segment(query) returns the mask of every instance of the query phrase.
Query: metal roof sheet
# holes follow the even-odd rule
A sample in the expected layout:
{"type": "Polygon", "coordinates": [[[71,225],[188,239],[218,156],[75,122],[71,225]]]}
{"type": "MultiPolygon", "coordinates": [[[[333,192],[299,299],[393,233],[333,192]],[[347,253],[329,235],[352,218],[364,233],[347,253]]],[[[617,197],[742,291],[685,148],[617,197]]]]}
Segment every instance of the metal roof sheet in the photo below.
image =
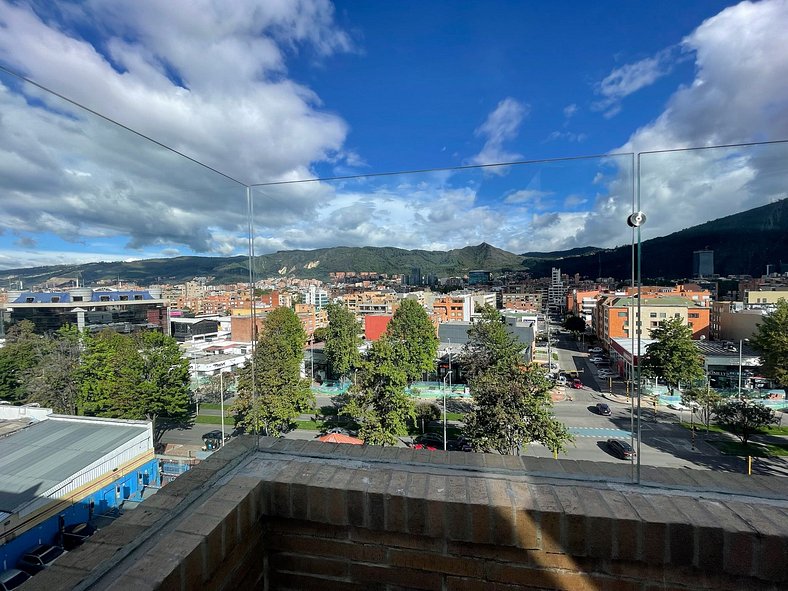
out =
{"type": "Polygon", "coordinates": [[[82,422],[52,418],[31,425],[0,439],[0,511],[13,513],[19,507],[72,476],[135,437],[147,431],[147,425],[124,425],[82,422]]]}

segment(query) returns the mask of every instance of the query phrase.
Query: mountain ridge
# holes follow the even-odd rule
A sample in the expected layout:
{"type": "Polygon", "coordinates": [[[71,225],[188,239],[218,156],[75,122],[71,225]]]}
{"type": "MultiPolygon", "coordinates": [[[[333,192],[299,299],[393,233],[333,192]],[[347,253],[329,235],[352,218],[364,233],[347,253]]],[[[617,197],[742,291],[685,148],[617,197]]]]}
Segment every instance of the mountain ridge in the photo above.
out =
{"type": "MultiPolygon", "coordinates": [[[[600,276],[624,279],[630,276],[631,250],[629,245],[608,249],[591,246],[548,252],[528,252],[518,255],[484,242],[477,245],[442,251],[367,246],[359,247],[340,246],[320,249],[280,251],[254,257],[253,268],[256,277],[286,276],[327,279],[332,272],[373,272],[389,274],[407,274],[418,267],[423,275],[458,276],[479,268],[499,273],[505,270],[530,272],[533,276],[549,276],[552,266],[560,266],[563,273],[595,278],[600,276]]],[[[736,274],[761,275],[767,264],[780,265],[783,257],[788,258],[788,198],[645,241],[642,245],[643,278],[679,279],[692,277],[692,251],[708,248],[714,250],[715,272],[722,276],[736,274]]],[[[223,257],[181,256],[180,257],[46,266],[11,269],[0,272],[0,281],[41,284],[54,277],[81,277],[81,282],[87,284],[117,279],[142,283],[179,283],[200,276],[212,277],[215,283],[247,282],[249,278],[248,258],[244,256],[223,257]]]]}

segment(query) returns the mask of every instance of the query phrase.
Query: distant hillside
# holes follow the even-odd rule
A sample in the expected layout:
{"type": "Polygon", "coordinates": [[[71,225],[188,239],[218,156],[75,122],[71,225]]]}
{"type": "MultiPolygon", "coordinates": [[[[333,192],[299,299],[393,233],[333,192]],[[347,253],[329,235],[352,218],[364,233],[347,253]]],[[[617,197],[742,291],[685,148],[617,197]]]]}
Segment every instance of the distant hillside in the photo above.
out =
{"type": "MultiPolygon", "coordinates": [[[[346,271],[405,274],[418,267],[423,275],[433,274],[441,277],[466,275],[470,270],[481,269],[497,272],[520,269],[538,277],[549,276],[551,267],[558,266],[565,273],[594,278],[601,276],[623,279],[630,277],[631,251],[629,246],[612,249],[585,247],[544,253],[530,252],[519,255],[483,243],[449,251],[408,250],[388,247],[339,247],[311,250],[282,251],[255,257],[254,264],[255,277],[283,275],[305,278],[327,279],[330,273],[346,271]]],[[[721,275],[744,274],[759,276],[765,272],[766,264],[788,263],[788,198],[777,202],[643,242],[643,278],[681,279],[692,276],[692,251],[708,248],[714,250],[715,272],[721,275]]],[[[15,269],[0,272],[0,285],[6,286],[21,280],[25,286],[40,284],[52,277],[80,277],[84,284],[94,284],[100,280],[136,281],[141,284],[182,282],[198,276],[212,277],[216,284],[248,280],[249,274],[246,256],[230,257],[182,257],[124,262],[108,262],[15,269]]]]}
{"type": "MultiPolygon", "coordinates": [[[[772,264],[777,271],[779,263],[788,264],[788,199],[708,222],[665,236],[644,241],[642,245],[642,277],[648,278],[678,279],[692,277],[692,252],[708,248],[714,251],[714,270],[717,275],[747,274],[758,277],[765,273],[767,264],[772,264]]],[[[580,256],[561,258],[560,265],[562,272],[592,277],[611,276],[619,279],[629,277],[631,273],[631,246],[624,246],[614,249],[604,250],[580,256]]],[[[548,262],[532,270],[541,273],[549,272],[549,266],[556,261],[548,262]]]]}

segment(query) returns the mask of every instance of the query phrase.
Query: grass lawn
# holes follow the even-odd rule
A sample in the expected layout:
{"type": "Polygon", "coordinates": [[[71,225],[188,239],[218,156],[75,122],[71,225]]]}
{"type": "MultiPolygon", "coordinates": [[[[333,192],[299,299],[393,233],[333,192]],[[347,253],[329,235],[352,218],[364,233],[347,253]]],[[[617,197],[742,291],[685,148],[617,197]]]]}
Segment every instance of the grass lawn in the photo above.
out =
{"type": "MultiPolygon", "coordinates": [[[[208,415],[199,415],[195,417],[195,424],[212,424],[221,425],[222,421],[220,416],[208,415]]],[[[234,426],[235,422],[234,417],[225,417],[225,425],[230,426],[234,426]]]]}
{"type": "MultiPolygon", "coordinates": [[[[199,404],[200,409],[213,410],[221,410],[221,404],[219,403],[203,403],[199,404]]],[[[229,408],[229,404],[225,404],[225,408],[229,408]]]]}
{"type": "Polygon", "coordinates": [[[788,456],[788,444],[767,444],[750,442],[747,446],[738,441],[720,440],[718,441],[709,441],[709,443],[718,449],[724,454],[728,455],[761,457],[788,456]]]}
{"type": "MultiPolygon", "coordinates": [[[[758,434],[763,434],[788,436],[788,426],[771,426],[760,429],[754,433],[758,434]]],[[[709,432],[720,433],[731,432],[722,426],[716,424],[711,424],[709,427],[709,432]]],[[[695,427],[696,432],[705,432],[706,428],[704,424],[696,422],[695,427]]],[[[680,425],[687,429],[691,429],[691,423],[687,422],[682,422],[680,425]]]]}
{"type": "Polygon", "coordinates": [[[322,429],[325,423],[322,422],[318,422],[310,420],[304,421],[298,420],[294,422],[297,426],[297,429],[309,430],[314,431],[318,431],[322,429]]]}

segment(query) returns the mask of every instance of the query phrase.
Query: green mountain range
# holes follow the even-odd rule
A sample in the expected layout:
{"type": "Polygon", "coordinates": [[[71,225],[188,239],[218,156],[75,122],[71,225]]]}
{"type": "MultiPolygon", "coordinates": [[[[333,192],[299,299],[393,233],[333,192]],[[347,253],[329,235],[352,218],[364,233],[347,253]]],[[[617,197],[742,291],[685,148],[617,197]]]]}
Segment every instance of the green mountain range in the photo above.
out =
{"type": "MultiPolygon", "coordinates": [[[[536,277],[549,276],[552,266],[560,267],[563,273],[592,278],[603,276],[626,280],[631,274],[631,247],[627,246],[610,249],[587,247],[562,251],[515,254],[484,243],[446,251],[409,250],[387,247],[339,247],[311,250],[282,251],[254,257],[254,273],[256,278],[276,276],[327,279],[331,272],[374,272],[390,274],[407,274],[417,267],[425,275],[444,277],[466,275],[470,270],[483,269],[498,273],[506,271],[527,271],[536,277]]],[[[643,278],[679,279],[692,277],[692,251],[708,248],[714,251],[715,272],[720,275],[739,274],[762,275],[770,263],[775,270],[788,263],[788,198],[777,202],[643,242],[642,246],[643,278]]],[[[0,272],[0,285],[11,287],[40,285],[52,278],[79,277],[81,283],[88,285],[101,281],[133,281],[143,285],[155,283],[180,283],[202,275],[217,284],[249,280],[248,257],[208,257],[186,256],[165,259],[149,259],[130,262],[106,262],[13,269],[0,272]]]]}

